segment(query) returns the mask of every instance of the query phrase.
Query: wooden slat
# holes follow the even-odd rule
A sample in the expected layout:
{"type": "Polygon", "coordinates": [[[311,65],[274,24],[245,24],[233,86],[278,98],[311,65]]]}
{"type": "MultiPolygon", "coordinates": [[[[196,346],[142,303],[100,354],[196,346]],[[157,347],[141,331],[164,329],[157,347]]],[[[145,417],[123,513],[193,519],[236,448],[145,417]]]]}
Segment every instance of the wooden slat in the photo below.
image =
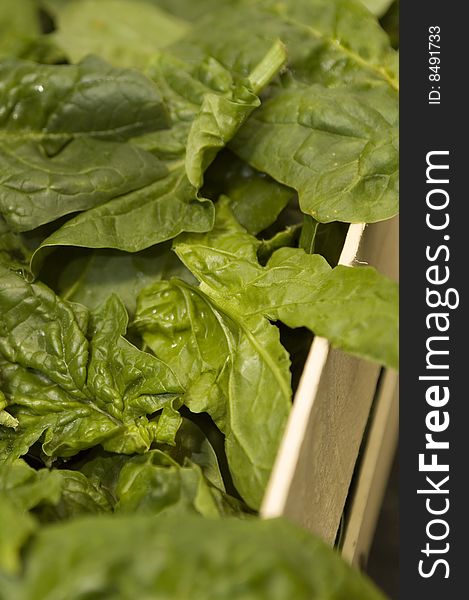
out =
{"type": "MultiPolygon", "coordinates": [[[[312,345],[295,398],[294,405],[277,458],[261,510],[261,516],[267,518],[283,515],[311,530],[332,545],[335,541],[354,470],[376,389],[380,368],[370,362],[353,357],[341,351],[330,348],[328,342],[322,338],[315,338],[312,345]]],[[[391,276],[395,275],[396,251],[396,225],[395,220],[365,228],[362,224],[350,226],[340,261],[341,264],[350,265],[357,261],[373,264],[381,271],[391,276]]]]}
{"type": "Polygon", "coordinates": [[[387,370],[379,389],[366,443],[360,465],[359,474],[347,518],[342,548],[342,554],[352,564],[360,566],[366,563],[374,534],[376,525],[393,460],[398,438],[398,412],[397,373],[392,370],[387,370]]]}
{"type": "MultiPolygon", "coordinates": [[[[357,566],[365,563],[371,546],[397,443],[399,423],[398,374],[392,370],[386,370],[373,407],[373,413],[361,458],[357,468],[356,483],[352,496],[349,500],[349,508],[345,524],[342,551],[345,558],[357,566]]],[[[391,221],[372,225],[364,238],[358,256],[372,257],[373,264],[382,272],[394,280],[398,281],[398,246],[399,224],[397,217],[391,221]]]]}
{"type": "MultiPolygon", "coordinates": [[[[379,371],[378,367],[340,351],[330,349],[328,342],[322,338],[315,338],[312,345],[296,395],[293,408],[261,510],[262,517],[286,516],[317,534],[330,543],[334,542],[345,502],[350,481],[366,423],[379,371]]],[[[365,226],[359,224],[350,226],[339,263],[347,265],[354,264],[365,226]]]]}
{"type": "Polygon", "coordinates": [[[336,350],[330,350],[324,339],[316,339],[309,359],[313,367],[306,366],[305,375],[297,395],[295,409],[289,424],[262,511],[264,517],[284,515],[319,535],[330,544],[334,543],[345,503],[356,459],[362,440],[379,372],[379,367],[336,350]],[[314,387],[309,385],[317,378],[314,387]],[[326,357],[323,369],[321,362],[326,357]]]}

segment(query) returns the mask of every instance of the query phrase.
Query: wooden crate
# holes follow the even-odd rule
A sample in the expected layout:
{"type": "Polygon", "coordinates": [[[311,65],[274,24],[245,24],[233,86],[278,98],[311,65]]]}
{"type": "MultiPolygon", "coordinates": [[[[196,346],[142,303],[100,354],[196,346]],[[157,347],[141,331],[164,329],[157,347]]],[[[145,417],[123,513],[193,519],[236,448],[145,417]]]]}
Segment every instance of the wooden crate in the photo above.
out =
{"type": "MultiPolygon", "coordinates": [[[[316,337],[313,342],[295,398],[294,404],[261,509],[261,515],[266,518],[284,515],[320,536],[331,545],[336,542],[346,502],[349,508],[344,530],[341,534],[343,555],[354,564],[368,552],[382,499],[397,438],[397,416],[396,373],[389,369],[380,379],[381,370],[379,366],[331,348],[325,339],[316,337]],[[349,496],[350,484],[354,475],[353,495],[349,496]]],[[[398,219],[396,218],[386,222],[365,226],[359,224],[350,226],[339,263],[347,265],[363,262],[374,266],[381,272],[397,280],[398,219]]]]}

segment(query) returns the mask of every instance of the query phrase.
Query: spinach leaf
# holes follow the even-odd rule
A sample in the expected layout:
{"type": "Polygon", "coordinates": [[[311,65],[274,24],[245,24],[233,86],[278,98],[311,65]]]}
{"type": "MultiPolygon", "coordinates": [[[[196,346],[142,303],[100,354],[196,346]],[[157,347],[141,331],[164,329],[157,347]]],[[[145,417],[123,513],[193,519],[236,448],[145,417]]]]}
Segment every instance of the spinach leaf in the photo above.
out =
{"type": "Polygon", "coordinates": [[[187,141],[186,156],[186,171],[188,178],[196,189],[200,189],[203,182],[203,174],[218,152],[235,134],[239,128],[252,111],[260,105],[260,101],[256,94],[260,92],[285,63],[286,57],[284,46],[277,41],[250,74],[247,82],[236,87],[228,98],[219,94],[206,94],[199,112],[190,129],[187,141]]]}
{"type": "Polygon", "coordinates": [[[156,4],[143,0],[72,0],[65,3],[56,2],[49,4],[56,21],[56,32],[52,35],[56,42],[66,51],[72,62],[77,62],[90,53],[96,54],[117,66],[137,68],[144,68],[153,55],[161,48],[175,41],[184,34],[188,27],[185,21],[180,20],[159,9],[156,4]]]}
{"type": "Polygon", "coordinates": [[[53,502],[49,502],[35,510],[35,514],[44,522],[70,519],[82,514],[111,512],[156,514],[183,513],[191,512],[214,518],[231,514],[241,515],[239,502],[228,496],[224,491],[212,485],[204,476],[200,467],[188,460],[181,466],[167,454],[159,450],[152,450],[140,456],[126,457],[119,455],[109,455],[96,458],[84,464],[80,470],[55,470],[60,486],[60,496],[53,502]]]}
{"type": "Polygon", "coordinates": [[[0,75],[3,80],[0,92],[8,96],[8,108],[1,124],[4,140],[0,160],[4,165],[3,189],[0,198],[0,210],[9,225],[18,230],[32,229],[41,224],[80,210],[85,212],[67,222],[44,241],[43,248],[59,245],[71,245],[139,250],[175,236],[183,230],[202,231],[211,227],[213,209],[210,202],[200,202],[181,170],[172,172],[157,158],[125,140],[146,131],[152,131],[167,124],[167,118],[161,98],[154,84],[136,72],[112,69],[97,59],[88,59],[76,66],[42,67],[26,62],[4,63],[0,75]],[[115,109],[115,96],[124,98],[115,109]],[[28,186],[23,186],[27,172],[28,186]]]}
{"type": "Polygon", "coordinates": [[[239,502],[225,494],[223,483],[219,488],[205,477],[203,469],[186,456],[182,465],[160,450],[152,450],[144,455],[131,457],[109,454],[87,461],[77,470],[56,469],[50,470],[44,468],[37,471],[20,459],[0,465],[0,501],[8,502],[19,511],[31,511],[32,516],[44,523],[60,520],[66,520],[84,514],[111,512],[139,512],[155,514],[162,512],[194,512],[210,517],[232,514],[241,515],[239,502]]]}
{"type": "Polygon", "coordinates": [[[178,464],[182,465],[188,462],[198,465],[201,469],[206,479],[215,487],[221,490],[225,491],[225,487],[216,451],[204,432],[195,423],[184,417],[176,435],[176,444],[173,446],[168,446],[164,447],[166,454],[174,459],[178,464]]]}
{"type": "Polygon", "coordinates": [[[218,208],[218,226],[211,232],[198,237],[183,236],[175,245],[176,253],[201,283],[200,289],[217,303],[223,310],[234,311],[245,319],[261,315],[273,320],[279,320],[291,327],[306,326],[318,335],[328,338],[332,344],[356,355],[396,368],[398,361],[398,286],[369,267],[352,268],[341,266],[331,269],[325,259],[319,255],[309,255],[299,248],[281,248],[273,253],[265,267],[259,264],[257,255],[258,241],[235,222],[226,202],[221,202],[218,208]]]}
{"type": "MultiPolygon", "coordinates": [[[[74,250],[70,255],[65,257],[65,266],[61,271],[56,284],[60,296],[66,300],[80,303],[91,309],[95,309],[114,293],[118,295],[125,305],[130,317],[135,313],[137,297],[141,290],[156,281],[176,276],[192,283],[196,281],[167,244],[159,244],[146,250],[132,254],[111,250],[74,250]]],[[[57,258],[53,255],[52,264],[45,264],[41,273],[43,280],[50,270],[51,274],[57,268],[57,258]]]]}
{"type": "Polygon", "coordinates": [[[150,3],[158,6],[181,19],[185,20],[192,24],[198,20],[210,14],[224,6],[235,6],[239,4],[239,0],[198,0],[197,2],[193,2],[193,0],[146,0],[150,3]]]}
{"type": "Polygon", "coordinates": [[[140,188],[165,175],[166,169],[157,159],[134,146],[124,142],[125,139],[151,129],[165,127],[168,122],[162,100],[154,84],[136,72],[113,69],[95,58],[85,60],[80,65],[40,66],[28,61],[7,60],[0,64],[0,97],[6,106],[0,117],[0,136],[2,140],[0,160],[3,175],[1,179],[0,210],[7,223],[17,231],[30,230],[68,214],[97,206],[115,197],[140,188]],[[115,108],[115,97],[123,99],[115,108]]]}
{"type": "Polygon", "coordinates": [[[276,74],[283,64],[284,56],[281,46],[276,43],[252,75],[253,85],[249,80],[237,87],[231,74],[214,60],[195,68],[197,75],[165,55],[159,56],[149,70],[171,111],[170,116],[175,125],[169,130],[150,134],[134,142],[168,162],[169,174],[137,192],[121,196],[110,203],[101,205],[70,220],[43,243],[43,248],[64,245],[113,248],[134,252],[174,237],[183,231],[208,231],[213,225],[213,206],[211,202],[199,197],[198,190],[203,180],[203,172],[221,147],[232,138],[240,124],[256,104],[251,87],[262,88],[276,74]],[[186,143],[190,151],[186,152],[186,143]]]}
{"type": "Polygon", "coordinates": [[[0,428],[0,455],[2,459],[11,460],[26,453],[36,441],[41,440],[43,452],[49,457],[69,457],[81,450],[100,444],[108,450],[130,454],[147,450],[159,435],[167,442],[167,419],[177,427],[181,419],[173,413],[172,405],[181,388],[171,369],[161,361],[137,349],[122,337],[127,327],[127,314],[120,300],[113,296],[94,313],[88,314],[85,308],[64,302],[43,284],[29,284],[13,273],[2,271],[0,275],[0,306],[2,310],[0,321],[1,388],[8,403],[8,411],[19,423],[15,430],[0,428]],[[146,415],[165,411],[164,428],[159,427],[158,420],[149,421],[146,415]]]}
{"type": "Polygon", "coordinates": [[[52,40],[49,36],[42,35],[43,30],[48,27],[47,17],[41,9],[40,0],[2,0],[0,7],[0,60],[6,57],[13,57],[30,60],[40,63],[49,64],[56,64],[66,62],[65,54],[52,40]]]}
{"type": "Polygon", "coordinates": [[[279,5],[275,0],[240,0],[230,3],[225,2],[196,22],[184,37],[168,47],[168,51],[186,61],[200,61],[209,54],[232,71],[246,76],[261,59],[275,39],[280,39],[286,46],[290,64],[283,81],[289,85],[320,83],[329,87],[359,82],[377,85],[385,84],[396,90],[398,86],[396,74],[397,54],[390,48],[388,38],[376,19],[361,3],[354,0],[297,0],[279,5]]]}
{"type": "Polygon", "coordinates": [[[5,410],[7,406],[7,401],[2,391],[0,389],[0,426],[8,428],[16,429],[19,424],[18,420],[13,417],[10,413],[5,410]]]}
{"type": "Polygon", "coordinates": [[[283,230],[279,231],[275,235],[268,239],[262,239],[257,251],[257,254],[260,264],[265,265],[268,260],[275,251],[283,247],[294,247],[297,245],[301,224],[289,226],[283,230]]]}
{"type": "Polygon", "coordinates": [[[205,174],[205,180],[204,193],[209,197],[215,199],[222,195],[230,198],[231,208],[238,221],[250,233],[256,235],[273,224],[295,194],[295,191],[280,184],[264,173],[257,171],[228,151],[223,151],[217,158],[205,174]]]}
{"type": "Polygon", "coordinates": [[[398,158],[396,126],[398,113],[395,99],[388,89],[330,89],[315,84],[298,89],[286,90],[267,101],[242,129],[231,145],[232,149],[257,169],[268,173],[282,183],[298,190],[302,211],[320,221],[370,222],[389,218],[397,213],[398,158]]]}
{"type": "Polygon", "coordinates": [[[184,418],[177,433],[175,446],[160,445],[160,449],[150,451],[142,456],[125,457],[126,456],[93,451],[94,456],[76,465],[80,474],[84,474],[90,483],[101,488],[112,500],[112,510],[128,512],[132,510],[155,513],[163,511],[190,511],[214,517],[229,514],[241,515],[241,502],[227,495],[214,449],[200,429],[190,421],[184,418]]]}
{"type": "Polygon", "coordinates": [[[214,210],[211,201],[198,198],[194,189],[189,183],[183,170],[179,168],[140,190],[120,196],[110,202],[86,211],[71,219],[46,238],[32,259],[33,270],[37,270],[41,257],[41,252],[59,246],[74,246],[92,248],[111,248],[128,252],[137,252],[158,243],[171,239],[184,231],[200,232],[209,230],[213,226],[214,210]]]}
{"type": "Polygon", "coordinates": [[[388,218],[397,213],[397,93],[396,56],[375,18],[358,4],[349,0],[304,0],[279,5],[272,0],[241,2],[234,7],[214,12],[168,50],[184,60],[202,60],[204,56],[212,56],[235,72],[246,75],[259,60],[268,43],[278,38],[285,43],[289,59],[287,71],[279,83],[267,91],[265,100],[230,144],[231,148],[254,167],[298,191],[302,210],[323,222],[337,220],[351,222],[376,221],[388,218]]]}
{"type": "Polygon", "coordinates": [[[61,475],[59,471],[51,471],[44,469],[37,471],[29,466],[22,460],[16,460],[7,464],[0,464],[0,498],[8,500],[17,507],[22,510],[30,510],[45,502],[55,503],[59,500],[61,488],[61,475]]]}
{"type": "MultiPolygon", "coordinates": [[[[176,434],[176,444],[172,446],[159,444],[159,450],[164,452],[168,459],[173,459],[167,464],[173,464],[174,461],[181,466],[185,464],[193,464],[199,466],[206,480],[213,486],[224,492],[225,488],[220,470],[216,453],[210,442],[200,428],[187,418],[183,418],[181,425],[176,434]]],[[[99,449],[93,449],[83,461],[79,459],[75,464],[76,468],[89,478],[100,483],[114,497],[121,469],[128,461],[129,457],[105,452],[99,449]]]]}
{"type": "Polygon", "coordinates": [[[154,284],[142,292],[138,301],[135,325],[142,332],[145,343],[162,360],[171,364],[185,390],[184,403],[193,413],[207,412],[225,435],[226,454],[235,486],[245,501],[253,508],[258,508],[262,499],[290,409],[291,393],[288,355],[280,344],[278,330],[265,319],[259,316],[249,319],[234,311],[224,310],[198,289],[176,280],[154,284]],[[262,438],[256,435],[259,420],[265,424],[262,438]]]}
{"type": "MultiPolygon", "coordinates": [[[[4,498],[2,493],[0,496],[0,551],[0,598],[3,597],[3,591],[9,590],[11,585],[9,578],[4,582],[2,577],[3,573],[13,573],[19,571],[21,566],[20,557],[20,552],[22,547],[27,541],[36,528],[36,523],[32,516],[25,512],[20,510],[9,500],[4,498]]],[[[8,596],[4,596],[6,598],[12,598],[11,592],[8,596]]]]}
{"type": "Polygon", "coordinates": [[[393,48],[398,49],[399,47],[399,25],[400,5],[399,0],[394,0],[389,9],[384,15],[381,19],[381,24],[385,31],[388,33],[391,44],[393,48]]]}
{"type": "Polygon", "coordinates": [[[212,597],[221,600],[241,599],[276,600],[291,598],[298,600],[332,598],[339,600],[382,600],[382,596],[370,582],[340,559],[335,552],[306,532],[283,520],[262,521],[226,519],[222,521],[181,515],[155,517],[130,515],[117,517],[92,517],[41,529],[26,555],[24,580],[16,582],[24,598],[39,600],[52,597],[75,598],[86,596],[132,598],[154,597],[202,600],[212,597]],[[53,552],[54,561],[49,560],[53,552]]]}
{"type": "Polygon", "coordinates": [[[50,471],[43,469],[36,471],[19,459],[13,463],[0,465],[0,571],[15,572],[20,566],[18,553],[21,546],[38,526],[37,516],[42,520],[46,517],[53,520],[57,514],[67,517],[85,512],[94,512],[104,509],[97,503],[103,499],[82,474],[71,471],[50,471]]]}
{"type": "Polygon", "coordinates": [[[23,511],[34,511],[30,514],[42,521],[50,521],[68,518],[84,513],[107,512],[111,510],[111,505],[100,484],[93,482],[77,471],[41,469],[37,471],[29,466],[22,459],[0,465],[0,499],[6,499],[17,509],[23,511]]]}
{"type": "Polygon", "coordinates": [[[31,41],[39,35],[40,31],[40,25],[35,0],[2,0],[0,7],[0,58],[7,56],[21,56],[31,41]]]}
{"type": "Polygon", "coordinates": [[[85,514],[98,514],[112,511],[112,500],[107,493],[100,482],[95,482],[87,478],[81,473],[77,471],[63,469],[51,471],[58,476],[60,485],[60,497],[54,502],[49,502],[39,507],[35,512],[36,516],[43,522],[50,522],[69,519],[85,514]]]}
{"type": "Polygon", "coordinates": [[[221,490],[210,484],[205,478],[199,466],[186,460],[182,467],[166,454],[158,450],[153,450],[144,455],[132,458],[126,461],[121,470],[115,491],[117,501],[115,511],[129,513],[136,512],[158,514],[164,511],[165,514],[194,512],[207,517],[218,517],[233,514],[241,515],[239,504],[235,499],[230,498],[221,490]]]}
{"type": "Polygon", "coordinates": [[[9,464],[0,464],[0,571],[15,572],[20,569],[20,550],[37,526],[36,520],[27,511],[44,502],[57,502],[60,495],[60,477],[58,473],[45,470],[37,472],[19,459],[9,464]]]}
{"type": "MultiPolygon", "coordinates": [[[[221,147],[232,138],[238,128],[259,101],[256,95],[280,69],[284,60],[283,46],[276,43],[248,80],[235,83],[230,73],[214,61],[198,67],[196,75],[188,72],[185,81],[191,83],[180,92],[172,70],[173,61],[162,56],[153,68],[153,74],[166,101],[172,106],[170,117],[173,126],[160,135],[154,133],[169,124],[161,96],[153,83],[134,71],[113,69],[97,59],[86,59],[77,66],[38,67],[32,63],[5,63],[0,73],[4,95],[8,97],[8,110],[2,124],[5,143],[0,158],[7,172],[0,197],[0,211],[11,227],[24,231],[75,212],[84,211],[65,223],[44,241],[39,250],[63,245],[138,251],[175,236],[183,231],[207,231],[213,224],[213,205],[197,195],[204,171],[221,147]],[[176,156],[164,152],[168,144],[177,146],[176,156]],[[179,104],[186,110],[189,103],[189,119],[180,112],[179,104]],[[125,97],[118,107],[114,109],[116,95],[125,97]],[[30,182],[28,188],[23,185],[26,169],[30,182]],[[196,99],[186,100],[185,95],[196,93],[196,99]],[[158,150],[164,163],[156,157],[158,150]],[[186,143],[191,150],[186,154],[186,143]]],[[[38,270],[37,252],[33,259],[33,268],[38,270]]]]}
{"type": "Polygon", "coordinates": [[[23,271],[28,268],[31,256],[31,252],[26,243],[22,235],[16,232],[12,231],[4,219],[0,215],[0,265],[19,271],[23,271]]]}
{"type": "Polygon", "coordinates": [[[305,214],[299,241],[299,246],[304,249],[307,254],[321,254],[328,262],[333,267],[338,264],[348,231],[348,224],[340,222],[334,222],[323,224],[317,221],[312,217],[305,214]]]}
{"type": "Polygon", "coordinates": [[[187,176],[197,190],[201,185],[203,172],[217,154],[233,137],[240,126],[247,117],[260,103],[258,96],[284,65],[286,58],[284,45],[277,40],[273,40],[249,72],[242,76],[229,70],[219,61],[209,54],[201,55],[199,61],[192,58],[183,61],[170,52],[162,52],[156,55],[146,70],[149,77],[154,80],[162,94],[169,109],[173,125],[170,131],[153,133],[136,142],[163,159],[172,160],[179,158],[185,158],[187,176]]]}
{"type": "Polygon", "coordinates": [[[361,0],[363,4],[367,7],[370,12],[379,17],[383,16],[389,8],[393,1],[394,0],[361,0]]]}

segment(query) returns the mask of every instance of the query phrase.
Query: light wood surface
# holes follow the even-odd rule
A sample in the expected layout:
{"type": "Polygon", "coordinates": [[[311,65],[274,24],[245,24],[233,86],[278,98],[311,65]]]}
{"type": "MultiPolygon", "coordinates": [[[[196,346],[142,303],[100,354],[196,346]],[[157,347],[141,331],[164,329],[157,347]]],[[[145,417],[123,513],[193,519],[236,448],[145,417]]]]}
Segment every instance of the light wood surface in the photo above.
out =
{"type": "MultiPolygon", "coordinates": [[[[283,515],[318,534],[331,545],[335,542],[354,471],[376,392],[380,367],[332,348],[324,338],[315,338],[312,345],[295,398],[293,408],[271,477],[261,510],[261,516],[268,518],[283,515]]],[[[349,265],[356,263],[371,264],[390,277],[397,278],[397,220],[393,220],[365,227],[360,224],[350,226],[339,263],[349,265]]],[[[368,477],[363,485],[368,487],[368,495],[372,494],[373,477],[368,477]]],[[[370,531],[375,527],[372,522],[367,525],[370,531]]]]}
{"type": "Polygon", "coordinates": [[[384,376],[375,403],[368,435],[361,462],[356,486],[350,502],[350,508],[347,515],[345,530],[342,547],[342,555],[351,563],[357,566],[366,564],[389,475],[398,439],[398,424],[397,373],[389,369],[384,376]]]}

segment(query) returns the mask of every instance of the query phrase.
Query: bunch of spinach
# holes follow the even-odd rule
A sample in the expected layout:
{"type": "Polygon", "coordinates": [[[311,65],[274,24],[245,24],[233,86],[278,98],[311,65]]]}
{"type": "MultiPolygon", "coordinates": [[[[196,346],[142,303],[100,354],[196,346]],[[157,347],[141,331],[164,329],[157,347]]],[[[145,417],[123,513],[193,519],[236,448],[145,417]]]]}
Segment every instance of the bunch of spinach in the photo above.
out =
{"type": "MultiPolygon", "coordinates": [[[[112,590],[111,577],[122,560],[132,529],[143,529],[142,553],[168,542],[168,513],[243,517],[259,508],[291,406],[292,388],[313,333],[328,338],[333,346],[390,367],[397,367],[397,286],[370,267],[336,266],[348,223],[381,221],[396,214],[398,202],[397,101],[397,56],[375,17],[356,0],[98,0],[4,0],[0,8],[0,540],[0,569],[12,574],[20,568],[20,551],[32,540],[23,592],[14,578],[4,580],[14,593],[43,599],[56,584],[65,598],[112,590]],[[91,568],[87,560],[71,570],[67,556],[74,556],[86,529],[100,528],[116,550],[102,566],[97,587],[79,590],[79,575],[91,568]],[[45,548],[66,543],[62,560],[71,577],[62,583],[43,573],[45,548]],[[114,517],[117,530],[103,516],[51,528],[50,523],[96,513],[162,514],[154,533],[149,517],[114,517]]],[[[330,589],[333,581],[304,578],[304,571],[291,585],[296,597],[330,589]]],[[[189,520],[190,535],[197,539],[200,528],[217,526],[189,520]]],[[[252,593],[221,587],[216,598],[252,593]]],[[[182,588],[173,588],[161,597],[185,597],[182,588]]],[[[165,584],[156,577],[141,590],[165,584]]],[[[357,592],[356,598],[373,598],[373,592],[357,592]]],[[[118,593],[126,597],[124,575],[118,593]]],[[[282,551],[268,560],[285,560],[282,551]]],[[[326,551],[310,546],[315,557],[326,551]]]]}

